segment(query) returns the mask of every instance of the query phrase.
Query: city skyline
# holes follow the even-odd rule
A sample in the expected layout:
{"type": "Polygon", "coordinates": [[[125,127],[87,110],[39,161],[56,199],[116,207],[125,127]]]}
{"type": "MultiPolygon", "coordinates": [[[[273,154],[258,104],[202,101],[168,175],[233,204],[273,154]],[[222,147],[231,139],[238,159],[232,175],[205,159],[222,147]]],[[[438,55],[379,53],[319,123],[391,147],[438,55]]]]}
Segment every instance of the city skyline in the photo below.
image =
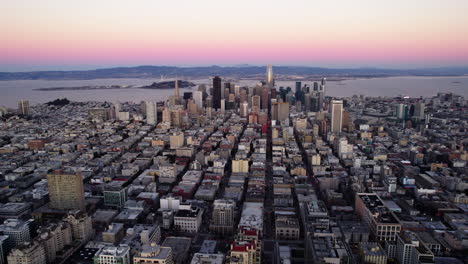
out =
{"type": "Polygon", "coordinates": [[[375,67],[398,68],[457,66],[468,65],[468,22],[464,15],[468,7],[468,2],[459,0],[439,1],[393,1],[387,4],[366,0],[349,2],[331,1],[325,3],[297,0],[286,3],[278,1],[257,1],[253,3],[242,1],[221,4],[211,1],[161,3],[153,1],[143,1],[138,5],[122,1],[112,1],[112,13],[109,1],[82,1],[77,5],[54,0],[40,2],[20,1],[6,1],[2,10],[0,29],[6,40],[0,49],[0,71],[48,70],[53,69],[90,69],[106,67],[142,65],[228,65],[244,63],[254,64],[299,65],[333,67],[375,67]]]}

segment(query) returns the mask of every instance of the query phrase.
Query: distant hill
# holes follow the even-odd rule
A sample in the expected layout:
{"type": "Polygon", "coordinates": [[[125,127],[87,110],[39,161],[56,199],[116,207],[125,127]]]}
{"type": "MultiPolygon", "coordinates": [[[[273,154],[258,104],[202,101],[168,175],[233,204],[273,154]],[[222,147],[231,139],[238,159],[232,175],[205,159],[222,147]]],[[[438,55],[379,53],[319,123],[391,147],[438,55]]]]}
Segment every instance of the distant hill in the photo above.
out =
{"type": "MultiPolygon", "coordinates": [[[[101,69],[81,71],[48,71],[26,72],[0,72],[0,80],[36,80],[40,79],[51,80],[81,80],[107,78],[160,78],[161,76],[170,77],[180,76],[191,78],[208,77],[218,75],[225,77],[244,78],[253,78],[265,75],[266,69],[264,66],[260,66],[239,65],[232,67],[209,66],[207,67],[184,67],[162,66],[149,66],[125,67],[101,69]]],[[[361,68],[337,69],[316,67],[296,66],[274,66],[273,70],[276,75],[290,75],[308,77],[328,76],[343,77],[379,77],[408,75],[419,76],[455,76],[468,75],[468,67],[456,67],[421,69],[393,69],[361,68]]]]}

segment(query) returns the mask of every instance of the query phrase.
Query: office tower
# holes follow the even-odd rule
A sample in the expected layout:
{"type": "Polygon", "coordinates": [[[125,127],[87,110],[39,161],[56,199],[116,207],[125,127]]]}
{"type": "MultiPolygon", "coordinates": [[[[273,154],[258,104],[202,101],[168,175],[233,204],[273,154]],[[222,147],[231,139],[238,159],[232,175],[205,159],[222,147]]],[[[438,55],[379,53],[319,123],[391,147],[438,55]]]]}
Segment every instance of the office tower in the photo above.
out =
{"type": "Polygon", "coordinates": [[[321,79],[321,84],[322,86],[326,86],[326,82],[327,80],[325,77],[321,79]]]}
{"type": "Polygon", "coordinates": [[[347,132],[352,132],[353,130],[354,129],[352,120],[349,112],[345,110],[343,112],[343,119],[342,126],[344,130],[345,128],[347,132]]]}
{"type": "Polygon", "coordinates": [[[223,99],[221,101],[220,107],[220,111],[224,113],[226,108],[226,101],[227,100],[223,99]]]}
{"type": "Polygon", "coordinates": [[[267,84],[270,88],[274,88],[274,79],[272,65],[270,64],[267,65],[266,74],[266,86],[267,84]]]}
{"type": "Polygon", "coordinates": [[[277,100],[272,100],[271,107],[271,119],[274,120],[278,120],[278,102],[275,101],[277,100]]]}
{"type": "Polygon", "coordinates": [[[320,100],[318,96],[319,95],[313,95],[310,99],[310,110],[313,112],[318,112],[320,111],[320,107],[319,104],[320,100]]]}
{"type": "Polygon", "coordinates": [[[47,175],[48,182],[48,186],[50,202],[50,207],[55,209],[68,210],[85,210],[84,197],[83,177],[80,173],[60,171],[56,171],[52,173],[47,175]]]}
{"type": "Polygon", "coordinates": [[[157,123],[157,106],[155,102],[147,101],[145,101],[145,106],[146,118],[147,124],[154,125],[158,124],[157,123]]]}
{"type": "Polygon", "coordinates": [[[248,103],[246,102],[242,102],[240,105],[240,116],[243,117],[247,117],[248,113],[248,103]]]}
{"type": "Polygon", "coordinates": [[[195,103],[193,99],[189,99],[187,103],[187,110],[190,116],[194,116],[198,115],[198,107],[195,103]]]}
{"type": "Polygon", "coordinates": [[[407,115],[408,109],[407,105],[403,104],[397,104],[395,107],[395,114],[398,119],[403,120],[407,119],[407,115]]]}
{"type": "Polygon", "coordinates": [[[224,92],[222,98],[227,101],[228,101],[230,92],[229,88],[224,88],[224,92]]]}
{"type": "Polygon", "coordinates": [[[198,86],[198,91],[201,91],[203,93],[207,93],[206,85],[202,84],[198,86]]]}
{"type": "Polygon", "coordinates": [[[213,108],[217,110],[220,109],[221,105],[221,101],[222,97],[221,92],[221,79],[219,76],[215,76],[213,79],[213,98],[212,105],[213,103],[213,108]]]}
{"type": "Polygon", "coordinates": [[[224,200],[215,200],[213,204],[213,209],[212,218],[210,226],[210,230],[216,233],[221,234],[231,234],[233,231],[235,220],[235,202],[232,200],[224,200]]]}
{"type": "Polygon", "coordinates": [[[271,88],[270,91],[270,98],[272,99],[276,99],[277,97],[277,90],[275,88],[271,88]]]}
{"type": "MultiPolygon", "coordinates": [[[[225,82],[224,85],[224,89],[228,89],[228,93],[231,93],[231,83],[227,82],[225,82]]],[[[232,85],[232,89],[234,86],[235,85],[232,85]]]]}
{"type": "Polygon", "coordinates": [[[331,132],[341,132],[342,130],[343,109],[343,101],[339,100],[332,100],[331,105],[331,132]]]}
{"type": "Polygon", "coordinates": [[[0,226],[0,234],[5,235],[9,237],[9,245],[14,247],[22,244],[26,242],[30,242],[32,238],[33,231],[35,231],[34,226],[34,220],[32,219],[27,220],[13,219],[6,219],[0,226]]]}
{"type": "Polygon", "coordinates": [[[266,86],[265,85],[262,89],[261,96],[261,109],[267,110],[269,105],[269,88],[266,86]]]}
{"type": "Polygon", "coordinates": [[[241,87],[239,85],[235,85],[234,88],[234,93],[236,96],[236,97],[240,95],[240,93],[241,87]]]}
{"type": "Polygon", "coordinates": [[[130,251],[130,247],[125,245],[120,245],[122,246],[105,246],[101,248],[95,253],[94,258],[94,264],[116,264],[114,263],[123,264],[131,264],[130,251]]]}
{"type": "Polygon", "coordinates": [[[20,100],[18,103],[18,114],[23,115],[28,115],[30,114],[29,101],[27,100],[20,100]]]}
{"type": "MultiPolygon", "coordinates": [[[[111,107],[110,117],[111,119],[115,119],[116,121],[119,112],[120,112],[122,108],[120,103],[118,102],[114,102],[112,108],[111,107]]],[[[142,104],[140,106],[142,109],[144,105],[142,101],[142,104]]],[[[144,111],[141,112],[144,113],[144,111]]]]}
{"type": "Polygon", "coordinates": [[[261,101],[261,97],[257,95],[255,95],[251,97],[252,99],[252,112],[254,112],[258,114],[258,113],[260,109],[261,101]]]}
{"type": "Polygon", "coordinates": [[[316,92],[320,89],[319,88],[318,82],[314,82],[313,87],[313,91],[317,91],[316,92]]]}
{"type": "Polygon", "coordinates": [[[309,94],[305,94],[302,101],[303,101],[304,105],[305,112],[307,112],[311,111],[311,95],[309,94]]]}
{"type": "Polygon", "coordinates": [[[281,122],[281,121],[285,121],[285,120],[289,119],[289,103],[287,102],[281,102],[279,103],[278,104],[278,118],[277,120],[281,122]]]}
{"type": "Polygon", "coordinates": [[[163,110],[162,115],[162,121],[171,124],[171,112],[169,108],[167,107],[166,106],[163,110]]]}
{"type": "Polygon", "coordinates": [[[415,104],[414,113],[414,117],[415,117],[419,119],[424,119],[425,117],[425,106],[424,102],[419,102],[415,104]]]}
{"type": "Polygon", "coordinates": [[[201,91],[194,91],[193,93],[193,97],[194,101],[198,108],[198,109],[202,109],[203,107],[203,92],[201,91]]]}
{"type": "Polygon", "coordinates": [[[247,90],[244,86],[242,89],[241,87],[239,98],[240,96],[240,103],[246,102],[248,101],[247,90]]]}
{"type": "Polygon", "coordinates": [[[46,264],[47,262],[45,247],[38,241],[33,241],[33,242],[21,245],[13,249],[7,257],[7,262],[10,264],[46,264]]]}
{"type": "Polygon", "coordinates": [[[296,93],[300,91],[301,91],[302,87],[302,83],[299,81],[298,80],[295,84],[295,91],[296,93]]]}

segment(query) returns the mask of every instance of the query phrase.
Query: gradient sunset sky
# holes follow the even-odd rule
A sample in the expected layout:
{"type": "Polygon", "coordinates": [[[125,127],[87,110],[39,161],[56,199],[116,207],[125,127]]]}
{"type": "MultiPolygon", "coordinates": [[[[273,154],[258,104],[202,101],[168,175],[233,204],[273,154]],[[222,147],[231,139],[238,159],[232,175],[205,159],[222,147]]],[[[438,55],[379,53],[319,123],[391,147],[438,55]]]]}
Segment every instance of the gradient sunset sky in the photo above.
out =
{"type": "Polygon", "coordinates": [[[222,65],[247,64],[306,65],[324,67],[374,67],[401,68],[455,66],[468,66],[468,0],[268,0],[79,0],[2,0],[0,11],[0,71],[19,71],[61,69],[89,69],[114,66],[155,65],[222,65]]]}

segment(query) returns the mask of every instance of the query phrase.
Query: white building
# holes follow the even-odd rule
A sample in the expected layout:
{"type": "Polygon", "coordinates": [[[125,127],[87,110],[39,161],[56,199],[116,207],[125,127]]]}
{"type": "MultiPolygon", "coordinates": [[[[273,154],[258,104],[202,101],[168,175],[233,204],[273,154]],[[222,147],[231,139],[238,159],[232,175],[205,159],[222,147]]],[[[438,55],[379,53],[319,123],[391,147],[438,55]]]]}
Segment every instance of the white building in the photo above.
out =
{"type": "Polygon", "coordinates": [[[198,109],[202,109],[203,107],[203,92],[201,91],[194,91],[193,94],[193,98],[198,109]]]}
{"type": "Polygon", "coordinates": [[[147,124],[154,125],[158,124],[157,123],[157,106],[155,102],[149,101],[145,101],[146,111],[146,118],[147,124]]]}
{"type": "Polygon", "coordinates": [[[128,246],[120,246],[116,247],[112,246],[107,246],[102,248],[97,251],[94,257],[94,264],[131,264],[130,251],[130,247],[128,246]]]}
{"type": "Polygon", "coordinates": [[[191,207],[191,209],[178,210],[174,217],[174,225],[177,230],[184,232],[193,233],[198,232],[199,229],[202,223],[203,209],[198,207],[191,207]]]}

